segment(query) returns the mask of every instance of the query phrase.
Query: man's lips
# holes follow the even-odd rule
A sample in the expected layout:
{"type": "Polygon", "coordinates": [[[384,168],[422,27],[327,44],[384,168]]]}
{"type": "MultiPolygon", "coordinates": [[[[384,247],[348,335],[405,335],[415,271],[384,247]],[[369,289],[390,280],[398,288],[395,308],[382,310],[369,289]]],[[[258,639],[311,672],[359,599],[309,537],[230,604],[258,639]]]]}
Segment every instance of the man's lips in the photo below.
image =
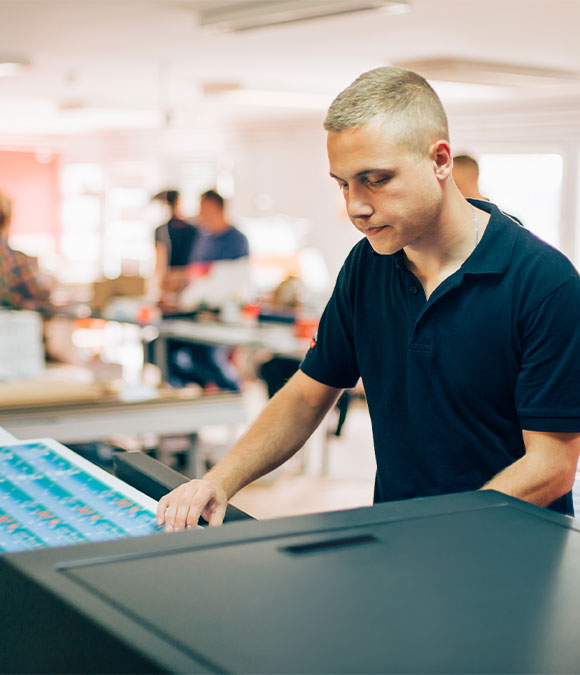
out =
{"type": "Polygon", "coordinates": [[[367,227],[362,230],[363,234],[367,236],[372,236],[381,232],[388,227],[387,225],[383,225],[381,226],[371,227],[367,227]]]}

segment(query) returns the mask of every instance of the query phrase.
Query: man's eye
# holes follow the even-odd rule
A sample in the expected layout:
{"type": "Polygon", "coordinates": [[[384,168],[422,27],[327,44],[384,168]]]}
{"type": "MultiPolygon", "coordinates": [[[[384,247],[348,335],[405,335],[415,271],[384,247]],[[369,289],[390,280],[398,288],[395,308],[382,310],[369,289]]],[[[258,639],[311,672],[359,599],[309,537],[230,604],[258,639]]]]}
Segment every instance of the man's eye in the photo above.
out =
{"type": "Polygon", "coordinates": [[[384,177],[384,178],[373,181],[368,180],[368,184],[373,187],[378,187],[386,184],[390,179],[390,177],[384,177]]]}
{"type": "Polygon", "coordinates": [[[339,190],[343,191],[348,189],[348,184],[344,183],[337,183],[339,190]]]}

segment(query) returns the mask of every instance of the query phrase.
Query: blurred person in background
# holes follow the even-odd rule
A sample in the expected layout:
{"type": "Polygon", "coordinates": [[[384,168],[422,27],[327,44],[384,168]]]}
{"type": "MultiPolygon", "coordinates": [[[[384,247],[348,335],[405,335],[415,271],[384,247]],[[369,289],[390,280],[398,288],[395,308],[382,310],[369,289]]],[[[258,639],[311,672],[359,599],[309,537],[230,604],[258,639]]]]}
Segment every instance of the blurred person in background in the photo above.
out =
{"type": "MultiPolygon", "coordinates": [[[[201,195],[199,216],[195,219],[198,224],[198,235],[190,254],[185,287],[180,290],[169,290],[162,295],[160,306],[164,314],[195,312],[204,309],[221,311],[222,316],[231,305],[238,305],[242,303],[249,284],[249,245],[246,236],[231,224],[226,217],[224,199],[216,190],[208,190],[201,195]]],[[[240,387],[239,373],[231,361],[232,349],[228,347],[186,343],[175,340],[168,344],[170,382],[179,386],[192,382],[200,385],[206,390],[222,389],[238,391],[240,387]]]]}
{"type": "Polygon", "coordinates": [[[49,280],[41,274],[36,259],[12,248],[9,243],[8,238],[12,213],[11,202],[4,194],[0,193],[0,306],[13,309],[37,310],[51,308],[49,280]]]}
{"type": "MultiPolygon", "coordinates": [[[[479,190],[479,165],[476,159],[467,154],[461,154],[453,157],[453,163],[452,174],[454,182],[462,195],[467,199],[473,199],[483,201],[489,201],[486,197],[482,196],[479,190]]],[[[503,212],[520,225],[524,225],[518,218],[510,214],[503,212]]]]}
{"type": "Polygon", "coordinates": [[[231,260],[249,257],[249,245],[246,236],[229,222],[226,216],[226,206],[224,198],[215,190],[208,190],[201,195],[199,215],[197,219],[199,223],[199,235],[191,251],[189,263],[193,264],[207,262],[211,263],[220,260],[231,260]]]}
{"type": "Polygon", "coordinates": [[[155,246],[156,252],[155,275],[162,293],[178,290],[183,284],[185,277],[185,269],[189,262],[192,249],[198,236],[198,230],[193,224],[184,220],[181,213],[180,193],[174,189],[161,192],[155,195],[153,199],[166,204],[169,210],[169,220],[155,229],[155,246]]]}
{"type": "MultiPolygon", "coordinates": [[[[281,311],[285,317],[295,317],[302,303],[302,299],[305,294],[305,286],[301,279],[293,275],[287,275],[278,285],[266,299],[266,306],[270,312],[281,311]]],[[[267,359],[257,368],[257,375],[265,382],[269,399],[274,396],[298,369],[302,358],[290,356],[275,355],[269,354],[267,359]]]]}
{"type": "Polygon", "coordinates": [[[225,200],[216,190],[209,190],[201,195],[199,215],[195,219],[197,224],[195,240],[190,250],[179,285],[172,288],[166,286],[162,294],[160,304],[163,311],[170,313],[195,311],[200,305],[211,306],[223,305],[230,298],[235,299],[244,283],[244,270],[249,276],[249,243],[244,234],[227,221],[225,210],[225,200]],[[219,265],[230,260],[233,264],[219,265]],[[233,263],[237,261],[242,264],[233,263]]]}
{"type": "Polygon", "coordinates": [[[479,189],[479,167],[478,163],[472,156],[465,154],[453,156],[453,163],[452,174],[454,182],[461,193],[465,198],[488,201],[485,197],[480,194],[479,189]]]}

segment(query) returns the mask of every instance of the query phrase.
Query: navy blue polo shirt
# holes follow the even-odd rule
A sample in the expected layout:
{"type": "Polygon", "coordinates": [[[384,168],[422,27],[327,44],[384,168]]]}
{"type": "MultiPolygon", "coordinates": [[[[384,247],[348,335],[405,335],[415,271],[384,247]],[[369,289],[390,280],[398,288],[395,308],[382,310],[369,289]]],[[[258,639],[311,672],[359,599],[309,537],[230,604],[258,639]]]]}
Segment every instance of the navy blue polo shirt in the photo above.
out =
{"type": "MultiPolygon", "coordinates": [[[[458,271],[445,280],[426,301],[422,285],[406,267],[404,251],[391,255],[377,255],[365,238],[353,248],[339,274],[334,291],[321,319],[316,344],[309,350],[301,366],[302,371],[319,382],[338,388],[353,387],[361,375],[370,411],[377,464],[375,501],[387,501],[473,490],[478,488],[525,453],[521,429],[550,432],[580,432],[580,277],[569,260],[509,218],[490,202],[473,202],[492,216],[479,244],[458,271]]],[[[550,505],[556,511],[573,514],[572,499],[570,493],[550,505]]]]}

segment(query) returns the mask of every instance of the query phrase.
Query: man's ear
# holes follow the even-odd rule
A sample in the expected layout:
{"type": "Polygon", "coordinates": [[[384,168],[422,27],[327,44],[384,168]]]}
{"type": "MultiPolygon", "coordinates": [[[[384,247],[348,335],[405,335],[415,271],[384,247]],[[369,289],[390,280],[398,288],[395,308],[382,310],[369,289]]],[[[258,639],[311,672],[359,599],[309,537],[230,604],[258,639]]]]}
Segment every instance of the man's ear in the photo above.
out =
{"type": "Polygon", "coordinates": [[[430,158],[432,159],[436,177],[440,180],[446,180],[451,174],[453,162],[449,141],[442,139],[432,143],[430,150],[430,158]]]}

